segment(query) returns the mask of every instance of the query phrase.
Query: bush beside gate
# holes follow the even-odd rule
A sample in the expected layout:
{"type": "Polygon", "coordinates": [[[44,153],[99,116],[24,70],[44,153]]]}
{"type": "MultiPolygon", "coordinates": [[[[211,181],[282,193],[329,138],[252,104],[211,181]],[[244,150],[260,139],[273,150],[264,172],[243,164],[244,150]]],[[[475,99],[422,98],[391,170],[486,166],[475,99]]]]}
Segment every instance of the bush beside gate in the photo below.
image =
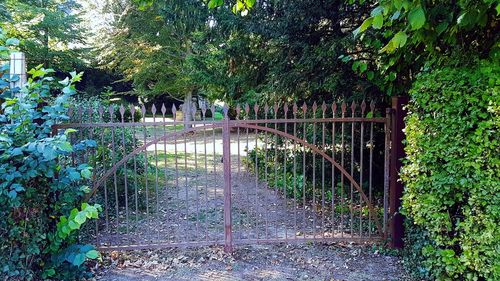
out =
{"type": "Polygon", "coordinates": [[[407,142],[406,146],[407,160],[401,176],[406,188],[403,203],[404,212],[416,226],[412,226],[408,231],[411,244],[407,246],[410,254],[407,258],[424,256],[418,272],[434,280],[500,280],[500,229],[498,225],[500,218],[500,136],[498,132],[500,121],[500,68],[498,64],[484,61],[473,65],[461,68],[445,67],[420,76],[413,86],[406,125],[407,142]]]}

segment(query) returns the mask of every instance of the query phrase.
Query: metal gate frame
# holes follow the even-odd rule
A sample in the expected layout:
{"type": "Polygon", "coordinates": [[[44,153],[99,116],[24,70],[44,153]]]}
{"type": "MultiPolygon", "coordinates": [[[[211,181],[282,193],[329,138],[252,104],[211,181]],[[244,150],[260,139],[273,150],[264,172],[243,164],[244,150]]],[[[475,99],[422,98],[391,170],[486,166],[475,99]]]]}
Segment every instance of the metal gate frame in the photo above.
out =
{"type": "MultiPolygon", "coordinates": [[[[367,104],[363,101],[360,106],[360,115],[356,117],[357,104],[353,102],[350,107],[351,111],[351,117],[346,116],[347,110],[347,105],[344,101],[340,107],[341,116],[336,116],[337,104],[331,104],[332,118],[324,116],[328,106],[323,103],[321,107],[322,117],[316,118],[318,107],[315,102],[312,106],[313,118],[306,118],[305,115],[308,108],[305,104],[301,107],[304,118],[297,118],[298,107],[295,103],[292,107],[293,118],[288,118],[288,104],[283,106],[284,118],[277,118],[278,106],[274,104],[274,119],[267,119],[268,106],[264,106],[265,119],[258,119],[259,106],[254,106],[255,119],[240,119],[240,111],[244,111],[249,116],[250,108],[247,104],[243,110],[238,106],[236,110],[236,119],[230,119],[228,106],[223,106],[223,121],[208,121],[204,118],[200,121],[188,121],[180,122],[176,121],[170,122],[145,122],[140,123],[124,121],[124,107],[120,107],[121,122],[114,122],[112,109],[110,108],[111,122],[92,122],[92,115],[89,122],[84,122],[85,109],[78,109],[78,122],[54,125],[53,132],[57,133],[61,130],[69,128],[81,129],[86,128],[90,131],[90,137],[92,137],[93,128],[116,128],[145,126],[149,125],[157,127],[183,124],[195,127],[154,138],[154,141],[147,142],[117,162],[113,164],[112,168],[106,171],[99,177],[95,177],[93,183],[93,190],[86,199],[95,194],[97,190],[120,166],[124,165],[135,155],[148,147],[168,138],[179,136],[209,128],[222,128],[224,193],[223,197],[224,205],[224,248],[227,252],[231,252],[234,244],[233,233],[232,211],[231,142],[231,130],[238,128],[248,129],[258,131],[265,131],[275,135],[279,135],[309,148],[329,162],[342,172],[342,177],[346,177],[357,190],[366,202],[368,207],[372,209],[371,203],[352,175],[352,165],[350,175],[345,168],[326,153],[313,144],[309,144],[307,141],[276,129],[276,124],[319,123],[332,125],[338,123],[342,124],[342,134],[344,130],[344,124],[348,123],[352,124],[352,132],[354,132],[354,124],[383,124],[385,133],[384,168],[383,187],[384,191],[383,206],[384,210],[383,221],[380,227],[381,237],[371,237],[365,240],[389,239],[388,226],[390,222],[393,230],[392,219],[397,212],[398,207],[394,204],[400,199],[393,196],[398,192],[389,189],[389,180],[397,177],[395,176],[390,177],[389,171],[394,172],[391,164],[396,164],[395,159],[391,160],[391,142],[399,141],[391,131],[391,126],[394,126],[392,117],[394,110],[387,108],[384,117],[374,117],[375,105],[373,101],[369,106],[373,115],[368,117],[366,113],[367,104]],[[268,127],[268,124],[275,124],[275,128],[268,127]],[[258,126],[264,122],[266,126],[258,126]]],[[[276,241],[262,239],[256,242],[284,242],[289,240],[280,239],[276,241]]],[[[207,109],[203,103],[200,108],[204,117],[207,109]]],[[[152,111],[154,117],[156,110],[153,104],[152,111]]],[[[163,104],[162,109],[163,117],[165,114],[165,107],[163,104]]],[[[146,113],[144,106],[142,106],[142,114],[146,113]]],[[[211,110],[214,115],[215,111],[213,105],[211,110]]],[[[102,119],[103,109],[99,110],[102,119]]],[[[176,109],[174,105],[173,111],[175,117],[176,109]]],[[[132,106],[132,118],[134,110],[132,106]]],[[[395,236],[394,232],[389,236],[395,236]]]]}

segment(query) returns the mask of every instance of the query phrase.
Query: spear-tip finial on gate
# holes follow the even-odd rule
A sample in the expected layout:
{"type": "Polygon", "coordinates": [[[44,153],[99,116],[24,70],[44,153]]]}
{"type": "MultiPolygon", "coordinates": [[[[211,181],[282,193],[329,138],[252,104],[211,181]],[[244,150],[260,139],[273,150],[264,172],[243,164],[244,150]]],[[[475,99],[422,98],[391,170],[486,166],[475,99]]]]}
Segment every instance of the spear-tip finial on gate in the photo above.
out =
{"type": "Polygon", "coordinates": [[[102,122],[103,121],[104,109],[104,108],[101,104],[98,108],[98,112],[99,118],[102,122]]]}
{"type": "Polygon", "coordinates": [[[119,110],[121,117],[121,121],[123,124],[124,120],[125,109],[122,103],[119,108],[119,110]]]}
{"type": "Polygon", "coordinates": [[[376,106],[374,101],[372,100],[370,103],[370,108],[372,116],[373,118],[375,115],[375,106],[376,106]]]}
{"type": "Polygon", "coordinates": [[[327,109],[327,106],[325,101],[324,100],[321,107],[323,116],[324,116],[327,109]]]}
{"type": "Polygon", "coordinates": [[[357,105],[355,101],[353,101],[350,108],[351,109],[352,117],[356,116],[355,115],[355,113],[357,106],[357,105]]]}
{"type": "Polygon", "coordinates": [[[131,104],[130,107],[131,118],[131,122],[135,122],[135,112],[136,110],[134,104],[131,104]]]}
{"type": "Polygon", "coordinates": [[[364,115],[366,108],[366,103],[364,99],[363,100],[361,104],[361,117],[364,117],[364,115]]]}
{"type": "Polygon", "coordinates": [[[173,115],[174,123],[175,121],[176,120],[177,120],[176,116],[177,110],[176,106],[174,105],[176,104],[172,104],[172,108],[171,109],[173,115]]]}
{"type": "Polygon", "coordinates": [[[302,110],[304,114],[304,116],[307,110],[307,104],[304,102],[302,106],[302,110]]]}
{"type": "Polygon", "coordinates": [[[331,108],[332,106],[332,111],[333,117],[335,117],[337,110],[337,106],[336,102],[333,102],[331,108]]]}
{"type": "Polygon", "coordinates": [[[298,110],[298,107],[296,102],[294,102],[292,109],[293,114],[295,117],[298,110]]]}
{"type": "Polygon", "coordinates": [[[215,106],[213,103],[210,108],[212,114],[212,118],[214,118],[215,114],[215,106]]]}
{"type": "Polygon", "coordinates": [[[248,103],[245,103],[245,105],[244,109],[246,114],[248,115],[249,111],[250,111],[250,107],[248,103]]]}
{"type": "Polygon", "coordinates": [[[228,118],[228,114],[229,108],[227,104],[224,104],[223,107],[224,118],[228,119],[226,118],[228,118]]]}
{"type": "Polygon", "coordinates": [[[239,119],[240,115],[241,108],[240,104],[237,104],[236,109],[236,119],[239,119]]]}
{"type": "Polygon", "coordinates": [[[197,107],[196,103],[192,103],[191,110],[191,112],[194,120],[195,114],[196,116],[197,107]]]}
{"type": "Polygon", "coordinates": [[[153,115],[153,119],[155,117],[157,109],[156,108],[155,104],[153,104],[151,108],[151,111],[153,115]]]}
{"type": "Polygon", "coordinates": [[[289,106],[287,102],[285,102],[283,106],[284,113],[285,115],[285,119],[287,116],[287,114],[289,110],[289,106]]]}
{"type": "Polygon", "coordinates": [[[146,117],[146,108],[144,104],[143,103],[141,107],[141,111],[142,115],[144,121],[146,117]]]}
{"type": "Polygon", "coordinates": [[[264,110],[266,120],[268,115],[269,109],[269,105],[267,103],[264,105],[264,110]]]}
{"type": "Polygon", "coordinates": [[[256,118],[259,110],[259,106],[256,102],[254,105],[254,111],[256,118]]]}
{"type": "Polygon", "coordinates": [[[316,101],[314,101],[312,107],[313,113],[315,116],[317,109],[317,105],[316,101]]]}
{"type": "Polygon", "coordinates": [[[275,102],[273,106],[275,118],[276,118],[279,108],[278,104],[275,102]]]}
{"type": "Polygon", "coordinates": [[[114,109],[112,105],[111,104],[108,108],[108,110],[110,117],[110,122],[113,122],[114,118],[114,109]]]}
{"type": "Polygon", "coordinates": [[[341,110],[343,115],[346,111],[347,107],[347,106],[344,100],[341,105],[341,110]]]}
{"type": "Polygon", "coordinates": [[[162,117],[165,117],[166,109],[165,105],[166,104],[162,103],[161,110],[160,108],[162,115],[162,117]]]}
{"type": "Polygon", "coordinates": [[[207,108],[206,106],[206,102],[205,101],[201,102],[203,101],[199,101],[199,106],[201,110],[203,118],[205,117],[207,108]]]}

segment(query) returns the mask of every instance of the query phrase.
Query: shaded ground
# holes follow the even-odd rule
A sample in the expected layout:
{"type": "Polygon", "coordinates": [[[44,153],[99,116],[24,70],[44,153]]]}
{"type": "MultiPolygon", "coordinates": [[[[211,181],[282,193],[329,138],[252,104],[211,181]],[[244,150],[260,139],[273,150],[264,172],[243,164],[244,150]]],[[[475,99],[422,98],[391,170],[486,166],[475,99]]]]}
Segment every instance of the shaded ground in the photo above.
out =
{"type": "MultiPolygon", "coordinates": [[[[312,243],[259,245],[249,240],[274,239],[334,238],[357,237],[347,227],[348,216],[328,216],[328,209],[315,211],[311,206],[285,197],[271,186],[259,181],[249,172],[243,159],[246,154],[247,141],[251,150],[255,145],[255,135],[250,134],[248,140],[242,131],[239,146],[233,131],[231,147],[233,176],[232,181],[232,193],[233,237],[236,243],[242,242],[254,245],[236,245],[233,257],[225,254],[220,246],[201,247],[188,249],[172,248],[150,251],[106,252],[99,273],[98,280],[249,280],[406,280],[398,258],[378,254],[370,244],[356,244],[345,242],[330,244],[312,243]]],[[[139,192],[150,191],[150,197],[142,203],[148,209],[118,208],[117,214],[111,218],[108,225],[100,227],[100,245],[117,246],[159,244],[164,245],[197,242],[220,243],[224,239],[223,202],[222,142],[220,132],[213,134],[207,131],[208,143],[206,147],[202,137],[191,135],[179,140],[176,146],[174,141],[161,142],[148,148],[147,159],[154,168],[149,176],[149,189],[139,186],[139,192]],[[171,155],[176,147],[179,154],[171,155]]],[[[135,197],[130,195],[129,202],[134,202],[135,197]]],[[[272,168],[272,161],[268,164],[272,168]]]]}
{"type": "Polygon", "coordinates": [[[162,280],[309,280],[410,280],[403,272],[399,261],[396,257],[380,255],[369,245],[338,244],[290,245],[275,245],[236,247],[233,256],[226,255],[220,247],[207,247],[200,249],[170,249],[151,251],[133,251],[121,253],[115,252],[106,254],[97,280],[109,281],[162,280]]]}

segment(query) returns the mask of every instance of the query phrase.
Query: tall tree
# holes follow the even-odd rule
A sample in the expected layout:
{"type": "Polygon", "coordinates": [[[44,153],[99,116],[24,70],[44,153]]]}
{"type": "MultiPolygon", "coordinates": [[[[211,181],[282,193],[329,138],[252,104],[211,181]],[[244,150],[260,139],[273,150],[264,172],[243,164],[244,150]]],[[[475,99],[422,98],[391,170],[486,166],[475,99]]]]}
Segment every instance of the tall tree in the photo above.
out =
{"type": "Polygon", "coordinates": [[[205,51],[198,61],[199,80],[204,81],[208,92],[221,96],[230,101],[248,102],[265,100],[272,101],[297,101],[312,100],[329,102],[340,97],[350,98],[355,96],[370,95],[376,96],[381,94],[366,77],[366,73],[360,76],[353,71],[350,65],[343,63],[339,56],[349,53],[360,53],[366,51],[362,49],[355,50],[351,48],[353,43],[352,32],[360,22],[359,19],[370,10],[363,6],[355,9],[342,0],[319,1],[315,0],[276,0],[270,1],[264,0],[256,3],[249,13],[235,13],[230,9],[230,5],[214,9],[213,14],[215,24],[213,30],[206,35],[205,51]]]}
{"type": "Polygon", "coordinates": [[[57,70],[68,71],[83,63],[82,58],[84,51],[84,32],[81,26],[81,21],[78,14],[79,4],[73,0],[6,0],[5,5],[6,10],[11,16],[13,20],[4,24],[9,36],[18,37],[22,42],[20,47],[27,55],[29,65],[43,64],[46,67],[50,67],[57,70]]]}
{"type": "MultiPolygon", "coordinates": [[[[146,97],[153,97],[166,94],[178,99],[183,99],[185,108],[191,108],[193,98],[199,91],[198,83],[192,76],[193,71],[190,59],[199,48],[194,47],[196,35],[208,28],[208,11],[201,0],[180,0],[174,1],[156,2],[153,6],[139,6],[130,1],[126,3],[122,12],[113,26],[113,32],[103,49],[103,59],[109,68],[117,68],[125,75],[125,79],[131,81],[139,95],[146,97]]],[[[188,120],[192,119],[189,110],[185,110],[184,117],[188,120]]],[[[114,5],[123,5],[123,1],[118,1],[114,5]]],[[[108,9],[114,9],[112,2],[108,9]]]]}

